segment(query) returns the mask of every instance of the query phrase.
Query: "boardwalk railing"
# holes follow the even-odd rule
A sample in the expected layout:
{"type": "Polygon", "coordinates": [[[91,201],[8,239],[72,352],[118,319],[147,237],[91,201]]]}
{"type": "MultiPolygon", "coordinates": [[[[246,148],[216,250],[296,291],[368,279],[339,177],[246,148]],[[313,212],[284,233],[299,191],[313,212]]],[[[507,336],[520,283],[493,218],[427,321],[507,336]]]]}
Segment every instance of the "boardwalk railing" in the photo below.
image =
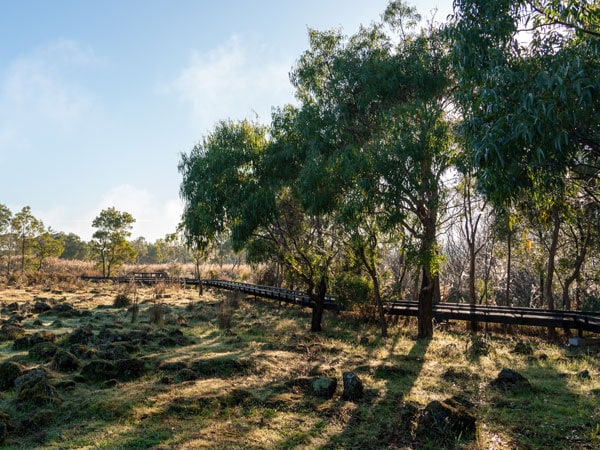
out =
{"type": "MultiPolygon", "coordinates": [[[[484,323],[493,323],[569,329],[577,330],[580,336],[585,331],[596,333],[600,333],[600,313],[513,307],[474,305],[450,303],[440,303],[433,306],[433,316],[438,321],[452,320],[473,321],[484,323]]],[[[305,291],[295,290],[237,282],[220,280],[202,280],[202,285],[216,288],[234,291],[306,307],[315,307],[314,303],[305,291]]],[[[85,280],[96,281],[130,282],[149,284],[165,281],[177,282],[183,285],[198,285],[198,280],[191,278],[163,278],[156,276],[139,276],[131,276],[104,278],[100,277],[81,277],[85,280]]],[[[384,311],[390,315],[418,316],[418,303],[410,301],[384,302],[384,311]]],[[[333,297],[325,296],[325,309],[334,310],[341,309],[333,297]]]]}

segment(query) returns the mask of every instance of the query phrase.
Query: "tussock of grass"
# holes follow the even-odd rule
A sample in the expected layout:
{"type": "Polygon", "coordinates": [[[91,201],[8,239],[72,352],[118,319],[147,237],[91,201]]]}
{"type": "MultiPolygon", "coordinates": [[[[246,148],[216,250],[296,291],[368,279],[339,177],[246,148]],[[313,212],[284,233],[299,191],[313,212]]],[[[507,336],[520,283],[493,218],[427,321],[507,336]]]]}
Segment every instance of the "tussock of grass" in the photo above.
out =
{"type": "MultiPolygon", "coordinates": [[[[0,362],[14,360],[23,366],[44,368],[63,401],[49,412],[17,400],[14,390],[0,391],[0,412],[7,412],[14,426],[9,431],[5,448],[253,448],[440,448],[439,439],[417,430],[420,414],[429,402],[459,396],[471,402],[477,421],[477,435],[443,442],[446,448],[598,448],[600,444],[600,365],[597,358],[600,348],[573,349],[545,343],[538,338],[495,334],[473,338],[464,332],[464,324],[437,332],[433,340],[415,341],[415,323],[401,320],[390,328],[390,338],[380,339],[376,328],[342,316],[326,314],[323,333],[309,333],[310,312],[235,294],[206,293],[200,300],[195,291],[166,286],[160,292],[161,302],[172,316],[184,318],[186,326],[171,321],[153,322],[150,309],[155,306],[157,291],[150,288],[137,290],[140,312],[137,322],[130,322],[127,311],[111,307],[121,287],[88,284],[75,291],[51,295],[55,303],[68,302],[88,314],[60,319],[63,327],[56,329],[49,326],[58,318],[52,311],[34,326],[35,314],[23,321],[28,334],[47,329],[62,335],[55,343],[61,349],[68,348],[67,334],[82,324],[91,324],[97,337],[102,329],[107,340],[129,333],[142,339],[135,346],[135,357],[144,359],[145,372],[133,381],[111,380],[96,382],[81,379],[79,372],[63,373],[53,370],[50,362],[30,360],[27,351],[15,351],[10,340],[0,344],[0,362]],[[532,390],[505,392],[490,385],[504,367],[518,371],[529,380],[532,390]],[[365,397],[356,403],[341,400],[341,373],[354,370],[365,384],[365,397]],[[338,378],[338,388],[333,398],[326,400],[310,395],[311,379],[332,376],[338,378]],[[228,302],[229,325],[222,328],[220,304],[228,302]],[[526,342],[526,351],[514,351],[520,341],[526,342]],[[160,338],[173,344],[168,347],[157,344],[160,338]],[[184,369],[195,375],[185,378],[184,369]],[[36,433],[27,425],[35,424],[36,433]]],[[[44,296],[42,288],[0,290],[0,300],[5,303],[31,304],[36,296],[44,296]]],[[[90,348],[101,353],[112,349],[112,344],[89,343],[90,348]]]]}

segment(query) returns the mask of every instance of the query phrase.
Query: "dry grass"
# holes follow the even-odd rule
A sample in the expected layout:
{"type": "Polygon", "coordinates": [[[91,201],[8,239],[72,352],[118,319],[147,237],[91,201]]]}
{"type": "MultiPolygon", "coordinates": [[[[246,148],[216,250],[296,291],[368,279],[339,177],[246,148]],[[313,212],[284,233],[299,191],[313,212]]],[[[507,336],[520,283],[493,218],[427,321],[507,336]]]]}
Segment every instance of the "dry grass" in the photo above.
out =
{"type": "Polygon", "coordinates": [[[440,441],[418,434],[406,411],[412,403],[421,406],[459,394],[474,403],[478,425],[476,437],[442,443],[447,448],[599,448],[600,368],[597,357],[600,348],[593,346],[577,350],[545,343],[535,336],[512,336],[495,333],[485,338],[494,350],[486,354],[470,352],[471,341],[463,326],[437,332],[432,341],[415,341],[415,322],[401,320],[391,327],[389,339],[380,338],[375,327],[350,318],[326,314],[323,333],[309,333],[310,311],[247,298],[235,293],[208,292],[200,300],[196,291],[166,286],[160,292],[164,313],[162,322],[153,321],[152,310],[158,300],[156,288],[136,288],[140,316],[134,324],[129,322],[127,308],[113,308],[114,297],[126,287],[109,284],[86,284],[76,291],[49,291],[44,287],[0,288],[0,303],[31,304],[35,299],[57,304],[66,302],[87,313],[82,317],[59,318],[53,315],[26,314],[23,323],[28,334],[46,329],[59,334],[58,345],[64,345],[66,335],[83,322],[92,325],[96,336],[105,324],[111,330],[148,332],[157,338],[137,347],[132,355],[145,361],[146,373],[134,381],[120,381],[110,384],[79,381],[76,373],[61,373],[52,369],[49,363],[31,360],[26,351],[13,350],[11,342],[0,343],[0,361],[15,360],[29,367],[45,367],[64,402],[44,416],[35,416],[41,407],[17,401],[14,389],[0,393],[0,410],[10,414],[15,426],[9,431],[6,448],[152,448],[156,449],[239,448],[257,449],[318,448],[440,448],[440,441]],[[341,400],[341,385],[332,400],[319,399],[308,394],[297,380],[330,375],[340,379],[344,371],[355,371],[366,385],[366,398],[356,403],[341,400]],[[488,387],[503,367],[511,367],[526,376],[534,387],[533,392],[505,394],[488,387]],[[519,339],[525,339],[533,348],[533,355],[522,355],[511,352],[519,339]],[[186,340],[166,347],[160,341],[180,333],[186,340]],[[223,328],[223,307],[227,303],[227,326],[223,328]],[[62,328],[51,328],[56,319],[61,319],[62,328]],[[184,368],[196,376],[186,381],[184,368]],[[41,422],[32,429],[32,421],[41,422]]]}

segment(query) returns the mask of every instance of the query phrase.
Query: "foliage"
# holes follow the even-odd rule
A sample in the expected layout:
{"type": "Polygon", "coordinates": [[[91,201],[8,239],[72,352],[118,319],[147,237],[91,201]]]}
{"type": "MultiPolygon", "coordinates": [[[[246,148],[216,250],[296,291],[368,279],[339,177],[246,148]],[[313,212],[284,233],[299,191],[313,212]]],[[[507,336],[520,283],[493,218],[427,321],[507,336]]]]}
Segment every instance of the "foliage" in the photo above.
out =
{"type": "Polygon", "coordinates": [[[117,211],[113,206],[102,211],[92,222],[92,226],[98,229],[94,232],[91,244],[91,252],[99,261],[99,265],[102,269],[102,275],[109,278],[113,269],[128,261],[132,261],[135,257],[135,251],[131,245],[126,239],[131,234],[130,230],[135,220],[129,213],[117,211]]]}

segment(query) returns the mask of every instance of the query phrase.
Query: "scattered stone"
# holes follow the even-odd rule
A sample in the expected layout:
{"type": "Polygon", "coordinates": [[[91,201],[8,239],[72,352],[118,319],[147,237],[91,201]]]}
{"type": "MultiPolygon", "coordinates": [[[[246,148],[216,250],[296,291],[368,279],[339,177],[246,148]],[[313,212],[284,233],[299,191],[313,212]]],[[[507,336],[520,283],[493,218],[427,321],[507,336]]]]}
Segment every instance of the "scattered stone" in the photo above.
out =
{"type": "Polygon", "coordinates": [[[28,350],[31,346],[30,336],[21,336],[23,337],[16,338],[13,343],[12,348],[17,351],[28,350]]]}
{"type": "Polygon", "coordinates": [[[102,383],[101,387],[104,389],[112,388],[116,386],[117,386],[118,382],[116,379],[109,379],[102,383]]]}
{"type": "Polygon", "coordinates": [[[179,371],[184,369],[187,368],[187,364],[181,361],[176,361],[178,362],[164,362],[159,365],[158,369],[164,371],[179,371]]]}
{"type": "Polygon", "coordinates": [[[91,342],[93,338],[93,333],[91,325],[87,324],[74,329],[68,337],[68,342],[72,344],[87,344],[91,342]]]}
{"type": "Polygon", "coordinates": [[[491,386],[501,389],[505,391],[510,391],[527,390],[531,389],[531,385],[529,381],[523,376],[517,372],[511,369],[503,368],[500,372],[497,378],[491,382],[491,386]]]}
{"type": "Polygon", "coordinates": [[[578,378],[583,379],[591,379],[591,376],[589,370],[588,371],[587,369],[582,371],[577,374],[578,378]]]}
{"type": "Polygon", "coordinates": [[[39,343],[46,342],[54,343],[56,340],[57,336],[53,333],[49,331],[43,330],[33,334],[30,338],[30,342],[32,346],[39,343]]]}
{"type": "Polygon", "coordinates": [[[16,339],[25,335],[25,330],[22,326],[5,322],[0,328],[0,341],[7,341],[16,339]]]}
{"type": "Polygon", "coordinates": [[[8,432],[14,428],[12,420],[10,416],[6,413],[0,411],[0,445],[6,444],[6,439],[8,436],[8,432]]]}
{"type": "Polygon", "coordinates": [[[336,378],[330,377],[325,378],[317,378],[312,381],[312,394],[317,397],[328,399],[332,398],[336,390],[337,386],[337,382],[336,378]]]}
{"type": "Polygon", "coordinates": [[[43,322],[41,320],[37,319],[33,320],[35,321],[32,321],[31,325],[36,327],[40,327],[43,326],[43,322]]]}
{"type": "Polygon", "coordinates": [[[250,360],[244,359],[234,359],[230,357],[217,357],[193,361],[190,365],[190,369],[197,373],[201,377],[209,378],[213,377],[224,378],[228,378],[237,375],[243,375],[249,372],[252,367],[250,360]]]}
{"type": "Polygon", "coordinates": [[[174,379],[173,377],[175,383],[179,383],[187,381],[193,381],[197,379],[198,379],[198,374],[193,370],[186,368],[181,370],[180,370],[175,374],[174,379]]]}
{"type": "Polygon", "coordinates": [[[15,386],[18,399],[24,401],[31,401],[38,405],[47,404],[60,404],[62,401],[56,390],[49,382],[46,372],[42,369],[33,369],[18,377],[15,381],[15,386]]]}
{"type": "Polygon", "coordinates": [[[97,355],[97,350],[91,348],[86,345],[82,344],[73,344],[70,348],[70,352],[79,358],[84,359],[90,359],[97,355]]]}
{"type": "Polygon", "coordinates": [[[468,369],[459,367],[450,367],[442,374],[442,378],[448,381],[454,382],[463,381],[468,381],[480,378],[477,374],[471,373],[468,369]]]}
{"type": "Polygon", "coordinates": [[[474,338],[471,343],[471,345],[468,349],[468,353],[470,357],[476,357],[489,355],[493,350],[490,344],[486,341],[478,338],[474,338]]]}
{"type": "Polygon", "coordinates": [[[122,343],[113,343],[107,347],[105,350],[98,352],[98,357],[101,359],[114,360],[127,359],[129,356],[128,348],[122,343]]]}
{"type": "Polygon", "coordinates": [[[21,308],[20,307],[19,303],[15,302],[13,302],[9,304],[3,309],[6,309],[8,311],[17,311],[21,308]]]}
{"type": "Polygon", "coordinates": [[[398,378],[413,375],[413,372],[397,365],[387,364],[383,364],[375,368],[374,377],[381,379],[398,378]]]}
{"type": "Polygon", "coordinates": [[[48,311],[52,309],[52,306],[45,302],[41,301],[36,301],[33,307],[33,312],[38,314],[41,313],[48,311]]]}
{"type": "Polygon", "coordinates": [[[533,355],[533,350],[532,346],[528,343],[521,341],[520,341],[516,343],[515,347],[512,351],[512,353],[516,354],[525,355],[533,355]]]}
{"type": "Polygon", "coordinates": [[[46,312],[45,314],[52,313],[60,317],[67,318],[77,317],[82,315],[79,311],[69,303],[60,303],[54,306],[53,306],[51,310],[46,312]]]}
{"type": "Polygon", "coordinates": [[[23,428],[28,429],[39,429],[39,428],[52,423],[54,420],[54,411],[50,409],[42,408],[44,409],[38,409],[34,411],[27,418],[23,419],[21,424],[23,428]]]}
{"type": "Polygon", "coordinates": [[[57,319],[50,324],[51,329],[52,328],[62,328],[64,327],[64,323],[61,320],[57,319]]]}
{"type": "Polygon", "coordinates": [[[130,381],[138,378],[142,376],[144,372],[145,366],[143,359],[133,358],[128,359],[122,359],[115,362],[115,372],[117,380],[126,381],[130,381]]]}
{"type": "Polygon", "coordinates": [[[454,397],[443,401],[433,401],[426,406],[419,420],[417,433],[421,435],[426,435],[452,441],[461,438],[468,438],[474,435],[476,430],[476,418],[472,413],[473,405],[466,399],[459,397],[454,397]]]}
{"type": "Polygon", "coordinates": [[[17,378],[22,375],[24,370],[22,366],[14,362],[10,361],[7,361],[0,363],[0,391],[5,391],[14,388],[14,383],[17,378]]]}
{"type": "Polygon", "coordinates": [[[41,342],[32,346],[29,350],[29,356],[35,360],[48,361],[54,357],[58,350],[58,347],[54,344],[50,342],[41,342]]]}
{"type": "Polygon", "coordinates": [[[94,360],[83,366],[81,370],[81,374],[86,380],[94,382],[99,382],[108,380],[116,377],[116,370],[114,362],[98,359],[99,360],[94,360]]]}
{"type": "Polygon", "coordinates": [[[364,391],[364,387],[362,382],[358,376],[353,372],[344,372],[343,375],[343,391],[342,398],[343,400],[356,401],[363,397],[364,391]]]}
{"type": "Polygon", "coordinates": [[[51,365],[52,369],[62,372],[72,372],[78,370],[81,364],[78,358],[74,355],[68,351],[60,350],[54,356],[51,365]]]}

